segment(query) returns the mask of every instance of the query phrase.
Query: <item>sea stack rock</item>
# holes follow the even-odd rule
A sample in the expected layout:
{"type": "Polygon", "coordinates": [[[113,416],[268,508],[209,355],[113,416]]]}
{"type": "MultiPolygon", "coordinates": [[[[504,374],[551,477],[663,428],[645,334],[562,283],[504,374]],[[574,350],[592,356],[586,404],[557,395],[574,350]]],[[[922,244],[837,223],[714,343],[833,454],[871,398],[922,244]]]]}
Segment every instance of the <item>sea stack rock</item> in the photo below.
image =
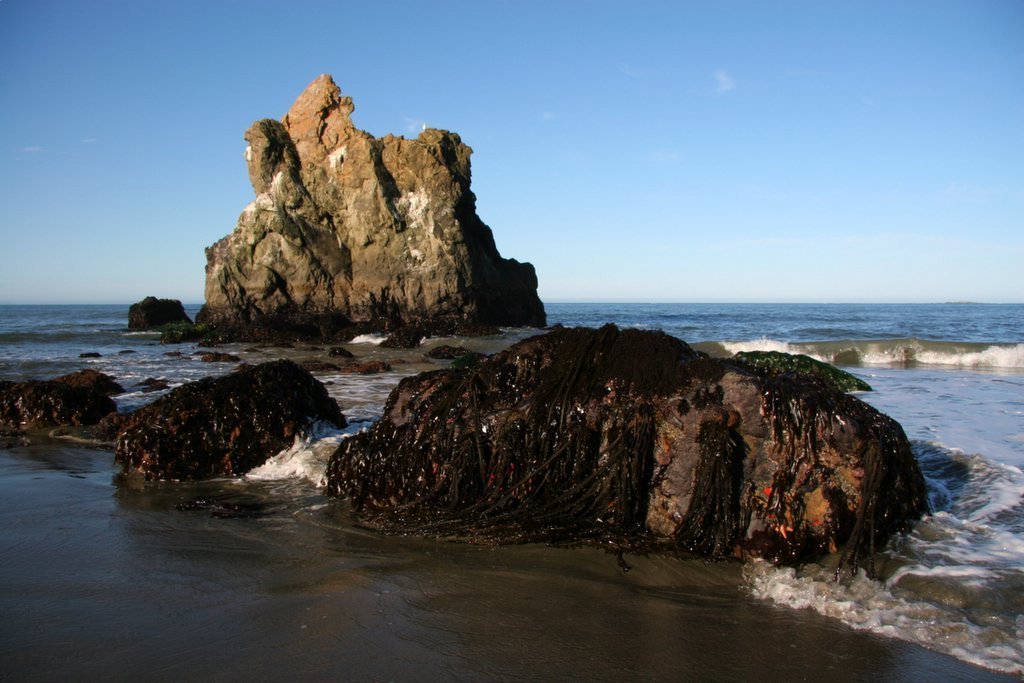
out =
{"type": "Polygon", "coordinates": [[[182,322],[190,324],[192,322],[186,313],[182,304],[179,300],[171,299],[160,299],[149,295],[141,301],[131,305],[129,309],[128,320],[128,329],[133,330],[141,330],[154,329],[169,323],[175,323],[182,322]]]}
{"type": "Polygon", "coordinates": [[[355,106],[327,74],[310,83],[281,121],[266,119],[255,122],[245,134],[249,176],[257,198],[243,210],[234,231],[207,249],[206,304],[198,318],[236,336],[260,337],[263,330],[296,330],[308,336],[330,336],[348,323],[367,323],[383,329],[415,324],[437,329],[473,324],[544,326],[545,315],[533,266],[499,256],[491,230],[476,214],[475,197],[470,188],[470,148],[453,132],[426,128],[415,140],[389,135],[379,139],[355,127],[350,118],[355,106]]]}
{"type": "Polygon", "coordinates": [[[708,557],[758,557],[781,563],[796,563],[838,551],[850,566],[869,565],[873,550],[927,509],[926,486],[900,424],[857,399],[807,375],[788,373],[772,376],[739,362],[712,359],[664,333],[606,327],[559,329],[518,343],[472,368],[438,371],[407,378],[392,392],[381,419],[371,428],[343,442],[328,464],[328,491],[349,498],[360,522],[386,531],[422,533],[485,542],[588,542],[627,550],[683,552],[708,557]]]}

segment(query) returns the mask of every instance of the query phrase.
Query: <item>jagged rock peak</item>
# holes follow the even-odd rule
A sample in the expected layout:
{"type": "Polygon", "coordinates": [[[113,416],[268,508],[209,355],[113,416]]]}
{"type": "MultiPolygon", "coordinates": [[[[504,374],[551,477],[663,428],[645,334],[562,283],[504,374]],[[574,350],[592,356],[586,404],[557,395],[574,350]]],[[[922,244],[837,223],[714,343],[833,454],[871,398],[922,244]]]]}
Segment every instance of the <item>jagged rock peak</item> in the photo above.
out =
{"type": "Polygon", "coordinates": [[[336,144],[354,128],[350,117],[355,108],[351,97],[341,95],[341,90],[330,75],[322,74],[313,81],[296,100],[282,121],[287,132],[296,142],[317,141],[324,146],[336,144]]]}
{"type": "Polygon", "coordinates": [[[544,325],[545,317],[533,266],[499,256],[490,228],[476,215],[475,197],[470,188],[470,149],[455,132],[427,128],[415,140],[389,135],[379,139],[355,127],[350,119],[355,106],[329,75],[321,75],[305,89],[282,120],[260,119],[245,132],[247,169],[257,198],[242,213],[234,232],[207,249],[206,305],[199,318],[242,336],[257,336],[270,325],[302,331],[302,336],[328,336],[350,322],[390,327],[397,324],[442,325],[463,324],[544,325]]]}

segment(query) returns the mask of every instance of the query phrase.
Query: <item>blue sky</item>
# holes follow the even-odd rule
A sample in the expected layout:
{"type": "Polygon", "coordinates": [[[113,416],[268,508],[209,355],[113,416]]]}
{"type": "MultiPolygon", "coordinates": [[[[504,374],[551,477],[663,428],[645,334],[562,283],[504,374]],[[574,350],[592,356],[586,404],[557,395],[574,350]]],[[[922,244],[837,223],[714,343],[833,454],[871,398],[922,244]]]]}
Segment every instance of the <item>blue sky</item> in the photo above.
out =
{"type": "Polygon", "coordinates": [[[417,134],[422,123],[455,131],[473,148],[473,188],[502,255],[535,264],[544,301],[832,302],[1024,301],[1024,2],[545,2],[312,2],[0,0],[0,237],[5,255],[0,273],[0,303],[132,302],[150,294],[200,302],[204,283],[205,248],[232,230],[240,211],[253,197],[242,155],[244,130],[256,119],[282,116],[311,79],[328,72],[355,102],[354,123],[374,134],[417,134]]]}

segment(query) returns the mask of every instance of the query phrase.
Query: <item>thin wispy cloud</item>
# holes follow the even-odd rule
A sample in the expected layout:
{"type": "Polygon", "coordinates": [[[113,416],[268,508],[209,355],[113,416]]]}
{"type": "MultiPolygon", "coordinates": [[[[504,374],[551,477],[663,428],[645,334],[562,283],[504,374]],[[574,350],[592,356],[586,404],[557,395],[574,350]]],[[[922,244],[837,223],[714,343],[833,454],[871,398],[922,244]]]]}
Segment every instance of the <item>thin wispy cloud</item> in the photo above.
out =
{"type": "Polygon", "coordinates": [[[541,114],[542,120],[547,121],[555,120],[556,116],[553,112],[546,111],[541,114]]]}
{"type": "Polygon", "coordinates": [[[617,70],[622,74],[633,79],[639,79],[645,77],[645,71],[631,66],[627,64],[618,64],[617,70]]]}
{"type": "Polygon", "coordinates": [[[726,69],[719,69],[714,72],[714,76],[716,81],[718,93],[725,93],[734,90],[736,86],[735,81],[726,69]]]}
{"type": "Polygon", "coordinates": [[[81,139],[81,143],[86,144],[92,144],[97,142],[97,138],[88,137],[90,138],[85,138],[81,139]]]}
{"type": "Polygon", "coordinates": [[[38,153],[44,150],[41,146],[32,145],[28,146],[22,147],[21,151],[25,153],[38,153]]]}
{"type": "Polygon", "coordinates": [[[428,127],[425,120],[418,118],[404,117],[406,133],[412,136],[417,136],[428,127]]]}

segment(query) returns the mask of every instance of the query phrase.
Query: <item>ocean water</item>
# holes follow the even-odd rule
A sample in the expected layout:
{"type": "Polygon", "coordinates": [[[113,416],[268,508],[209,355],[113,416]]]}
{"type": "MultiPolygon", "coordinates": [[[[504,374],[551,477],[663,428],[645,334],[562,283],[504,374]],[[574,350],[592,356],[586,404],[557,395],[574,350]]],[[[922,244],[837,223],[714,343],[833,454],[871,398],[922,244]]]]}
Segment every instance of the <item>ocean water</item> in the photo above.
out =
{"type": "MultiPolygon", "coordinates": [[[[57,440],[0,437],[0,678],[14,680],[110,677],[124,679],[339,677],[349,680],[527,679],[798,679],[824,675],[840,680],[1011,680],[1024,676],[1024,305],[892,305],[547,304],[550,324],[597,326],[606,323],[667,331],[716,356],[748,349],[776,349],[808,354],[843,366],[875,387],[859,397],[902,422],[928,481],[933,512],[911,532],[892,541],[879,558],[880,575],[836,582],[828,561],[795,569],[628,556],[629,573],[600,550],[537,547],[487,548],[373,534],[350,523],[345,503],[321,495],[324,461],[339,441],[377,419],[389,392],[405,375],[444,366],[417,351],[382,350],[377,337],[363,337],[346,346],[359,357],[389,360],[394,371],[368,377],[318,373],[351,422],[345,431],[322,425],[245,478],[195,483],[155,483],[132,489],[116,482],[111,453],[57,440]],[[187,504],[198,499],[216,502],[199,509],[187,504]]],[[[166,379],[172,386],[234,369],[234,364],[200,362],[194,345],[160,346],[154,335],[126,332],[127,306],[0,306],[0,379],[47,378],[89,366],[114,375],[127,390],[115,400],[126,411],[159,397],[136,386],[148,377],[166,379]]],[[[251,363],[278,357],[325,358],[326,350],[307,345],[279,348],[230,345],[224,349],[251,363]]],[[[424,346],[455,342],[491,353],[537,330],[510,330],[493,338],[428,340],[424,346]]]]}

